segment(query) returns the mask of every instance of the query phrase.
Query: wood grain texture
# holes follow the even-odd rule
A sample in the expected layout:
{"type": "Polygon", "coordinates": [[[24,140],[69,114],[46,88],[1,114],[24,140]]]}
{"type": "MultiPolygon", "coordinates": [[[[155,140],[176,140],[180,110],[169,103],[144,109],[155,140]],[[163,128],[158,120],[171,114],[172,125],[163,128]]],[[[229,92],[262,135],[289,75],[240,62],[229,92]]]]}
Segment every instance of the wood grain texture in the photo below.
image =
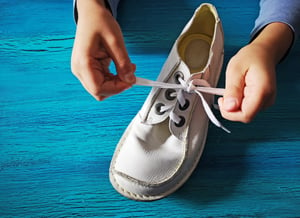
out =
{"type": "MultiPolygon", "coordinates": [[[[170,197],[155,202],[145,203],[132,201],[122,197],[111,186],[108,179],[108,169],[115,146],[129,122],[140,108],[150,89],[139,87],[135,87],[119,95],[98,103],[85,92],[79,83],[71,74],[69,64],[75,28],[72,18],[72,2],[64,0],[50,1],[8,1],[0,0],[0,165],[0,217],[146,217],[300,217],[300,117],[299,108],[300,84],[299,74],[300,46],[298,40],[288,57],[278,68],[278,95],[276,104],[271,108],[259,114],[255,121],[248,125],[226,121],[222,121],[233,133],[228,134],[210,125],[205,151],[196,170],[184,186],[170,197]]],[[[137,64],[137,75],[151,79],[156,78],[164,62],[173,43],[200,1],[141,1],[125,0],[120,5],[118,18],[121,25],[132,61],[137,64]]],[[[225,34],[225,65],[233,54],[249,40],[249,35],[258,12],[258,1],[215,1],[210,2],[216,5],[223,23],[225,34]]],[[[218,85],[224,88],[224,71],[218,85]]]]}

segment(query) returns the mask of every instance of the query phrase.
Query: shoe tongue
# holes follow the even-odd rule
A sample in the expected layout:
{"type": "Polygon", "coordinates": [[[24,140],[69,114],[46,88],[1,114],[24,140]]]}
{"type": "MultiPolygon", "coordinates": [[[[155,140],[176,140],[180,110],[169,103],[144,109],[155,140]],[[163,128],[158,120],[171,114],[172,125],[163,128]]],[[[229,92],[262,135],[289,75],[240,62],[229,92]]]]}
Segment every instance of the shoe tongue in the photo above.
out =
{"type": "Polygon", "coordinates": [[[200,72],[196,72],[192,74],[191,73],[190,80],[199,79],[204,79],[205,74],[208,72],[208,68],[206,68],[200,72]]]}
{"type": "Polygon", "coordinates": [[[190,71],[189,67],[188,66],[185,62],[181,60],[177,68],[177,70],[182,72],[186,75],[184,76],[189,76],[191,74],[190,71]]]}

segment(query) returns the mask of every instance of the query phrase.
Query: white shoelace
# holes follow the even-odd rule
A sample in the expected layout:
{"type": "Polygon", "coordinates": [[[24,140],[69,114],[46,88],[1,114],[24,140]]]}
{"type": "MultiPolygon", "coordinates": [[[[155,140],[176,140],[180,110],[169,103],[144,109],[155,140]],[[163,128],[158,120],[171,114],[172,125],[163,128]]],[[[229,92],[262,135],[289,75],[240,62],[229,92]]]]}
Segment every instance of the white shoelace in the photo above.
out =
{"type": "MultiPolygon", "coordinates": [[[[222,129],[228,133],[231,131],[224,127],[214,115],[210,107],[202,94],[205,93],[222,96],[224,92],[224,89],[211,87],[206,80],[200,79],[195,79],[188,82],[185,81],[181,78],[178,79],[181,84],[174,84],[156,81],[145,79],[140,77],[136,77],[136,85],[145,86],[155,87],[165,89],[174,89],[179,90],[171,95],[173,97],[177,97],[179,104],[183,107],[186,102],[183,96],[182,92],[185,91],[189,93],[197,93],[200,98],[205,111],[208,117],[213,124],[222,129]]],[[[178,124],[180,122],[181,118],[172,111],[169,116],[171,120],[178,124]]],[[[165,112],[172,109],[174,106],[160,106],[160,112],[165,112]]]]}

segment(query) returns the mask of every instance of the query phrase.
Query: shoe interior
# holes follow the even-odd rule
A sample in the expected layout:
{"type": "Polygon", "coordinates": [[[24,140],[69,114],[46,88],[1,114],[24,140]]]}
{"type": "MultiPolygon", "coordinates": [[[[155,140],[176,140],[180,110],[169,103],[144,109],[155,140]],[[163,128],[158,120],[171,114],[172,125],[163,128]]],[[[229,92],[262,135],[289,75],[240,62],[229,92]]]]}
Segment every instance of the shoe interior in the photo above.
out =
{"type": "Polygon", "coordinates": [[[215,23],[216,21],[213,10],[208,6],[203,6],[200,10],[195,13],[197,13],[191,25],[187,31],[183,34],[179,40],[178,45],[178,53],[182,60],[186,63],[189,68],[191,73],[201,72],[204,69],[208,62],[210,49],[214,33],[215,23]]]}

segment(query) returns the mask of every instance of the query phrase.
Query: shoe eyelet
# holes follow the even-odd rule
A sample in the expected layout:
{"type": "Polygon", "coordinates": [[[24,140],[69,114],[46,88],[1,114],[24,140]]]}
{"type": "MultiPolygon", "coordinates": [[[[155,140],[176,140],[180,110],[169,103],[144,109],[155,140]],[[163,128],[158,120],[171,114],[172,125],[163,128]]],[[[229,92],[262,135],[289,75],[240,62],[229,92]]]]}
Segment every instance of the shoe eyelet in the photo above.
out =
{"type": "Polygon", "coordinates": [[[182,112],[183,111],[185,110],[189,107],[190,103],[188,99],[185,99],[185,103],[182,107],[179,103],[179,108],[182,112]]]}
{"type": "Polygon", "coordinates": [[[166,105],[162,104],[164,103],[157,103],[155,106],[155,110],[156,114],[161,115],[162,115],[166,112],[161,112],[161,107],[166,105]]]}
{"type": "Polygon", "coordinates": [[[179,123],[174,123],[176,127],[182,127],[185,123],[185,118],[183,116],[179,116],[180,120],[179,123]]]}
{"type": "Polygon", "coordinates": [[[175,93],[177,91],[174,89],[167,89],[165,92],[165,98],[170,101],[174,100],[175,98],[176,100],[176,97],[171,95],[173,94],[171,93],[175,93]]]}
{"type": "Polygon", "coordinates": [[[175,79],[175,83],[178,84],[180,84],[179,78],[185,79],[184,78],[184,76],[182,72],[181,71],[177,71],[174,75],[175,79]]]}

